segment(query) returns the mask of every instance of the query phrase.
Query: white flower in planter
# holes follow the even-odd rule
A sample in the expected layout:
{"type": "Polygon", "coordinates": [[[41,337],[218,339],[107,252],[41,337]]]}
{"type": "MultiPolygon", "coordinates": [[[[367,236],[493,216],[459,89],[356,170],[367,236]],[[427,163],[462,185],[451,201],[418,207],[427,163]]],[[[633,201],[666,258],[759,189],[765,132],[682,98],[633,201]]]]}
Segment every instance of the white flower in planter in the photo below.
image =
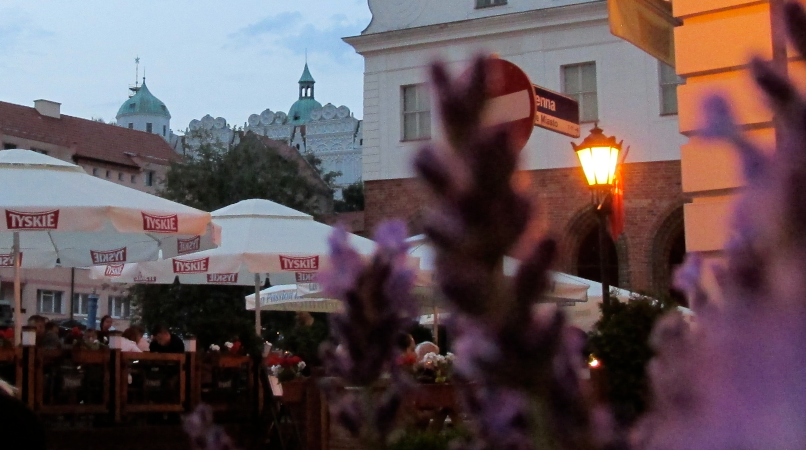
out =
{"type": "Polygon", "coordinates": [[[227,349],[231,349],[232,348],[234,344],[231,342],[225,342],[225,344],[224,344],[227,349]]]}
{"type": "Polygon", "coordinates": [[[216,352],[220,351],[220,346],[216,345],[217,344],[213,344],[210,346],[210,350],[216,352]]]}

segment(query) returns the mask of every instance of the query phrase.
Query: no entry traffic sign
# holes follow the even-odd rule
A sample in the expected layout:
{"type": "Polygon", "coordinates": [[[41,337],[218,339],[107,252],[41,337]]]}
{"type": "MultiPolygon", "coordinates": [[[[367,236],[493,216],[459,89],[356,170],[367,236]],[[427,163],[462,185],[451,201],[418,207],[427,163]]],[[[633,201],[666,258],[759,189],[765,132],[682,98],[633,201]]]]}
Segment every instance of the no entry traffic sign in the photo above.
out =
{"type": "Polygon", "coordinates": [[[522,149],[529,139],[535,126],[576,138],[580,137],[579,114],[578,104],[574,99],[533,84],[526,73],[518,66],[508,61],[494,57],[487,60],[488,80],[487,90],[488,104],[482,117],[482,126],[492,126],[511,122],[513,143],[518,150],[522,149]]]}

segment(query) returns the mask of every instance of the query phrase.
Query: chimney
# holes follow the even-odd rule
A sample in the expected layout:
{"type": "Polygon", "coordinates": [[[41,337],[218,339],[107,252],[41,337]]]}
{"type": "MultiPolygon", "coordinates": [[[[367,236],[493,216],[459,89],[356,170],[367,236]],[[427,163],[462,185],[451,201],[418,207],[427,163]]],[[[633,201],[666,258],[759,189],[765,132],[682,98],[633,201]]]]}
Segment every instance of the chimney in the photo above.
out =
{"type": "Polygon", "coordinates": [[[42,99],[34,101],[35,108],[41,115],[58,119],[60,118],[60,103],[42,99]]]}

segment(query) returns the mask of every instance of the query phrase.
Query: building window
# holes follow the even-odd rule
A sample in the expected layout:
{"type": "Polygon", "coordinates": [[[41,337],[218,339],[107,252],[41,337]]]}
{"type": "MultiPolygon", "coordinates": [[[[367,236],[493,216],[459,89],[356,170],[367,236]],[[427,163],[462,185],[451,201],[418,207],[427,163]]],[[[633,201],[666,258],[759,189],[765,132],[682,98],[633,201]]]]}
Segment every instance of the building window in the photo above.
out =
{"type": "Polygon", "coordinates": [[[98,176],[99,170],[98,168],[92,168],[92,175],[94,176],[98,176]]]}
{"type": "Polygon", "coordinates": [[[129,109],[131,110],[135,110],[136,106],[136,103],[130,103],[129,105],[129,109]]]}
{"type": "Polygon", "coordinates": [[[403,140],[408,140],[427,139],[431,137],[431,111],[430,98],[425,84],[419,84],[415,85],[402,86],[402,102],[403,140]]]}
{"type": "Polygon", "coordinates": [[[38,304],[38,313],[58,314],[62,313],[62,291],[41,290],[37,290],[38,304]]]}
{"type": "Polygon", "coordinates": [[[568,96],[573,98],[579,102],[580,122],[592,122],[598,120],[598,103],[597,90],[596,69],[595,62],[564,66],[562,67],[563,83],[563,93],[568,96]]]}
{"type": "Polygon", "coordinates": [[[162,129],[163,127],[162,133],[164,137],[167,135],[167,127],[168,126],[164,125],[163,125],[162,129]]]}
{"type": "Polygon", "coordinates": [[[3,149],[5,150],[12,149],[16,149],[17,147],[17,145],[16,144],[8,143],[3,143],[3,149]]]}
{"type": "Polygon", "coordinates": [[[44,155],[48,155],[48,151],[32,147],[31,150],[44,155]]]}
{"type": "Polygon", "coordinates": [[[136,175],[131,175],[131,183],[136,184],[136,175]]]}
{"type": "Polygon", "coordinates": [[[79,293],[75,293],[73,298],[72,307],[72,311],[74,315],[81,316],[85,316],[88,314],[89,304],[89,298],[90,294],[79,293]]]}
{"type": "Polygon", "coordinates": [[[507,0],[476,0],[476,8],[483,8],[487,7],[505,5],[507,4],[507,0]]]}
{"type": "Polygon", "coordinates": [[[154,172],[152,171],[147,171],[145,174],[145,185],[148,186],[153,186],[154,180],[154,172]]]}
{"type": "Polygon", "coordinates": [[[660,115],[672,115],[678,113],[677,86],[683,83],[682,78],[677,75],[674,68],[660,61],[659,62],[659,77],[660,99],[660,115]]]}
{"type": "Polygon", "coordinates": [[[131,306],[130,301],[127,297],[119,296],[109,296],[109,305],[108,312],[109,310],[109,315],[116,319],[129,319],[131,316],[131,306]]]}
{"type": "Polygon", "coordinates": [[[129,129],[133,129],[133,123],[128,123],[128,127],[129,129]]]}
{"type": "Polygon", "coordinates": [[[150,133],[152,132],[152,123],[146,123],[146,131],[150,133]]]}
{"type": "Polygon", "coordinates": [[[124,173],[119,172],[118,175],[118,181],[124,181],[124,173]]]}
{"type": "Polygon", "coordinates": [[[108,170],[106,172],[106,178],[109,179],[111,178],[111,172],[112,171],[108,170]]]}

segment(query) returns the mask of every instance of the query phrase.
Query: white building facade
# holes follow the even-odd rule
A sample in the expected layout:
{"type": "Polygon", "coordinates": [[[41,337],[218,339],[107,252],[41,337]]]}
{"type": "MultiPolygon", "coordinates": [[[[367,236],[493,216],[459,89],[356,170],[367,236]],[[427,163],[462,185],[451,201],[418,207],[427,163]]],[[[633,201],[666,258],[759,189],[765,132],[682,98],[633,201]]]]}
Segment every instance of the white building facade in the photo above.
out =
{"type": "MultiPolygon", "coordinates": [[[[362,181],[361,149],[362,141],[362,130],[361,121],[356,119],[348,107],[343,105],[337,107],[329,102],[323,106],[316,100],[314,88],[315,82],[306,63],[299,84],[299,98],[290,108],[288,112],[266,109],[259,114],[251,114],[242,129],[288,144],[303,154],[312,153],[321,160],[324,172],[338,172],[342,174],[335,179],[335,183],[339,188],[362,181]]],[[[237,144],[238,134],[225,118],[207,115],[201,119],[193,119],[188,126],[190,130],[205,130],[208,139],[214,139],[224,144],[237,144]]],[[[192,147],[200,142],[188,140],[187,144],[192,147]]]]}
{"type": "MultiPolygon", "coordinates": [[[[582,264],[585,241],[594,222],[588,223],[589,196],[584,186],[580,166],[569,142],[579,142],[597,122],[607,135],[615,135],[631,148],[625,169],[625,184],[642,182],[627,192],[628,209],[651,205],[648,210],[635,210],[635,214],[654,216],[648,226],[628,222],[625,233],[629,242],[617,243],[620,286],[646,288],[668,283],[668,267],[646,270],[665,274],[642,273],[636,266],[649,263],[656,240],[653,234],[666,221],[677,221],[678,209],[684,201],[679,184],[680,145],[686,141],[678,132],[676,109],[677,80],[673,70],[626,42],[610,34],[606,1],[530,0],[368,0],[373,19],[361,35],[343,39],[365,58],[362,164],[365,185],[367,229],[390,216],[401,215],[416,229],[425,197],[415,182],[411,159],[419,147],[440,135],[436,111],[428,90],[428,64],[437,59],[444,61],[456,76],[467,68],[474,55],[490,52],[521,67],[535,84],[577,99],[580,103],[582,137],[575,139],[536,127],[522,154],[523,175],[529,178],[535,197],[544,199],[544,206],[553,207],[552,201],[568,211],[550,215],[548,228],[564,233],[578,226],[576,242],[570,242],[560,268],[574,274],[582,264]],[[661,173],[653,183],[650,172],[661,173]]],[[[682,209],[679,228],[682,232],[682,209]]]]}

